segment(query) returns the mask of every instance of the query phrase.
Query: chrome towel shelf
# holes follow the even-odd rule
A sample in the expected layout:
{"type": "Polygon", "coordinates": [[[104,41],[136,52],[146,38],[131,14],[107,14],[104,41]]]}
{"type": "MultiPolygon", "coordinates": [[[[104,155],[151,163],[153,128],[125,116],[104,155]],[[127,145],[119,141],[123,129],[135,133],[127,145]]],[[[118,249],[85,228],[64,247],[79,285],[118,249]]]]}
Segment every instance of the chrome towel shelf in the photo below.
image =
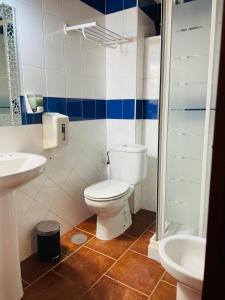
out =
{"type": "Polygon", "coordinates": [[[81,33],[85,39],[100,45],[101,46],[105,46],[113,48],[117,48],[118,44],[126,43],[130,41],[130,39],[124,37],[114,32],[99,25],[95,22],[90,22],[92,23],[88,23],[72,26],[64,25],[64,30],[65,34],[67,34],[71,31],[77,31],[81,33]]]}

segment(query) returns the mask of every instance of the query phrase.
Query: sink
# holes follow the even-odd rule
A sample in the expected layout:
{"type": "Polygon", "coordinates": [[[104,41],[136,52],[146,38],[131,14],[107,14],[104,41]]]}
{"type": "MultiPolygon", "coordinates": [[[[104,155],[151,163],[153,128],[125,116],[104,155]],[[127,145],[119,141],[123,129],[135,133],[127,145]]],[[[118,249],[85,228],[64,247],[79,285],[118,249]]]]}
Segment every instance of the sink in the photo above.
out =
{"type": "Polygon", "coordinates": [[[31,180],[43,172],[45,163],[46,163],[46,158],[42,156],[38,155],[23,153],[11,153],[7,154],[0,154],[0,193],[6,190],[15,188],[24,184],[31,180]]]}
{"type": "Polygon", "coordinates": [[[13,201],[13,190],[18,187],[28,182],[36,177],[43,172],[46,162],[46,158],[42,156],[38,155],[23,153],[2,153],[0,156],[0,271],[0,300],[18,300],[22,298],[23,294],[22,282],[21,275],[19,253],[17,230],[16,220],[14,212],[13,201]]]}

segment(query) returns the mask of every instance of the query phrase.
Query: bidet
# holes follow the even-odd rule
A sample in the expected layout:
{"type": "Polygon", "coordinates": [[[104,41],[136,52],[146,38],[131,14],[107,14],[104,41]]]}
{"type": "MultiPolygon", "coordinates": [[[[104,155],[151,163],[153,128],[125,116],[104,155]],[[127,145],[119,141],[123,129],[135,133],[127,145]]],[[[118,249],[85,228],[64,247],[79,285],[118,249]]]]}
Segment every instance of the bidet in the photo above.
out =
{"type": "Polygon", "coordinates": [[[16,219],[14,214],[14,210],[12,198],[14,189],[28,182],[43,172],[46,161],[46,158],[42,156],[32,154],[20,153],[2,153],[0,156],[0,300],[18,300],[22,298],[23,294],[22,282],[21,275],[19,253],[17,230],[16,219]]]}
{"type": "Polygon", "coordinates": [[[167,237],[160,242],[159,246],[159,250],[160,260],[162,265],[169,274],[177,280],[177,300],[199,300],[201,299],[204,271],[206,241],[206,239],[199,237],[179,234],[167,237]]]}

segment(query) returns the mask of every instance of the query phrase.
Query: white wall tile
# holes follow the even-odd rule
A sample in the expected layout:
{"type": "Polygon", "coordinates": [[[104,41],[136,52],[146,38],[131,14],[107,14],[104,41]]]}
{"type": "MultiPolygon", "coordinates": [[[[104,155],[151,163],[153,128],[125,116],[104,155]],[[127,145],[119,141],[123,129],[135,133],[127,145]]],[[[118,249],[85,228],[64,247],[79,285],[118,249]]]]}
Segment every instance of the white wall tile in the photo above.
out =
{"type": "Polygon", "coordinates": [[[143,99],[159,99],[160,83],[160,79],[158,78],[154,78],[150,79],[144,79],[143,84],[143,99]]]}
{"type": "Polygon", "coordinates": [[[23,186],[15,192],[14,200],[16,204],[17,217],[20,247],[20,258],[24,259],[36,251],[35,233],[34,229],[38,222],[48,219],[58,220],[61,225],[61,233],[63,233],[87,218],[93,214],[86,206],[83,197],[83,191],[88,183],[93,183],[106,178],[106,174],[105,170],[106,164],[106,120],[98,120],[94,121],[88,121],[74,122],[70,123],[70,135],[69,144],[61,149],[60,148],[53,151],[42,151],[42,125],[35,125],[12,127],[0,127],[0,136],[9,142],[0,145],[0,152],[7,151],[18,151],[36,153],[44,155],[48,158],[47,166],[45,172],[40,176],[23,186]],[[9,141],[8,136],[11,137],[9,141]]]}
{"type": "Polygon", "coordinates": [[[126,34],[131,32],[136,34],[133,35],[135,36],[137,35],[138,25],[138,8],[136,7],[132,7],[134,8],[127,9],[123,11],[123,33],[126,37],[127,36],[126,34]]]}
{"type": "Polygon", "coordinates": [[[37,224],[45,219],[48,213],[48,210],[36,201],[33,201],[22,221],[18,226],[19,245],[20,253],[20,257],[22,261],[24,259],[37,250],[36,237],[36,233],[35,229],[37,224]]]}
{"type": "Polygon", "coordinates": [[[59,17],[62,13],[62,0],[42,0],[43,2],[43,10],[47,12],[50,12],[52,14],[59,15],[59,17]]]}
{"type": "Polygon", "coordinates": [[[18,14],[17,23],[19,27],[20,35],[19,37],[20,41],[21,52],[22,60],[22,64],[28,66],[40,67],[41,69],[44,65],[44,47],[43,30],[42,25],[43,19],[42,10],[38,6],[25,4],[19,1],[18,6],[18,14]]]}
{"type": "Polygon", "coordinates": [[[18,189],[22,192],[33,199],[34,199],[40,190],[46,180],[46,177],[43,173],[31,181],[27,183],[18,189]]]}
{"type": "Polygon", "coordinates": [[[62,0],[62,17],[65,23],[65,24],[72,25],[73,25],[76,20],[77,22],[78,23],[79,23],[78,20],[79,11],[78,6],[78,2],[80,1],[68,0],[62,0]]]}
{"type": "Polygon", "coordinates": [[[32,202],[32,198],[29,197],[20,191],[18,190],[14,192],[13,196],[13,200],[14,210],[16,213],[16,215],[17,223],[21,223],[32,202]]]}
{"type": "Polygon", "coordinates": [[[66,73],[52,70],[46,70],[46,74],[47,90],[47,96],[52,97],[65,97],[66,95],[66,89],[65,74],[66,73]]]}
{"type": "Polygon", "coordinates": [[[77,75],[77,73],[68,72],[65,74],[66,78],[66,97],[69,98],[81,98],[82,94],[82,88],[81,79],[80,75],[77,75]]]}
{"type": "Polygon", "coordinates": [[[159,56],[161,51],[161,37],[159,36],[155,36],[153,37],[145,38],[144,44],[145,43],[144,53],[144,57],[147,58],[147,57],[150,58],[153,56],[159,56]]]}
{"type": "Polygon", "coordinates": [[[133,120],[108,120],[107,123],[108,146],[108,148],[109,148],[113,146],[124,144],[130,144],[135,143],[135,121],[133,120]]]}
{"type": "Polygon", "coordinates": [[[75,34],[66,36],[64,39],[64,70],[69,73],[75,73],[78,75],[80,74],[81,70],[81,38],[80,34],[76,33],[75,34]]]}
{"type": "Polygon", "coordinates": [[[120,11],[118,12],[106,15],[106,26],[109,30],[113,31],[118,34],[123,35],[123,20],[124,14],[123,16],[123,11],[120,11]]]}
{"type": "Polygon", "coordinates": [[[63,66],[64,61],[63,44],[64,35],[63,28],[64,24],[61,18],[52,14],[48,13],[45,13],[43,17],[43,22],[44,36],[45,58],[45,68],[50,69],[62,71],[64,70],[64,64],[63,66]]]}
{"type": "Polygon", "coordinates": [[[47,92],[46,85],[46,80],[45,73],[43,69],[31,67],[23,66],[21,72],[22,70],[23,77],[24,89],[22,93],[22,94],[27,93],[34,93],[39,94],[45,96],[47,92]]]}
{"type": "Polygon", "coordinates": [[[114,78],[110,80],[107,80],[107,99],[134,99],[136,95],[136,78],[132,77],[133,78],[127,77],[123,77],[125,78],[114,78]]]}
{"type": "Polygon", "coordinates": [[[142,196],[141,207],[148,210],[156,211],[157,197],[157,169],[158,147],[158,120],[144,120],[142,128],[143,129],[142,134],[142,143],[148,147],[148,161],[147,176],[145,180],[142,185],[142,196]]]}

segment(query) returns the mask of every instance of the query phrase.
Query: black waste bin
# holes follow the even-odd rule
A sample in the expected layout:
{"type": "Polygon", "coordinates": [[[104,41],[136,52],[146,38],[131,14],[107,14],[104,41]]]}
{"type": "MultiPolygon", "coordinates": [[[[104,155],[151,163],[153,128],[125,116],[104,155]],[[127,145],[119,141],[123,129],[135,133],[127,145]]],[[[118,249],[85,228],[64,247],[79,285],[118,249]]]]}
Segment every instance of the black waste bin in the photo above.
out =
{"type": "Polygon", "coordinates": [[[60,225],[57,221],[53,221],[49,220],[51,221],[44,221],[39,223],[36,228],[37,233],[38,253],[39,259],[45,261],[56,261],[60,259],[61,252],[60,245],[60,225]]]}

